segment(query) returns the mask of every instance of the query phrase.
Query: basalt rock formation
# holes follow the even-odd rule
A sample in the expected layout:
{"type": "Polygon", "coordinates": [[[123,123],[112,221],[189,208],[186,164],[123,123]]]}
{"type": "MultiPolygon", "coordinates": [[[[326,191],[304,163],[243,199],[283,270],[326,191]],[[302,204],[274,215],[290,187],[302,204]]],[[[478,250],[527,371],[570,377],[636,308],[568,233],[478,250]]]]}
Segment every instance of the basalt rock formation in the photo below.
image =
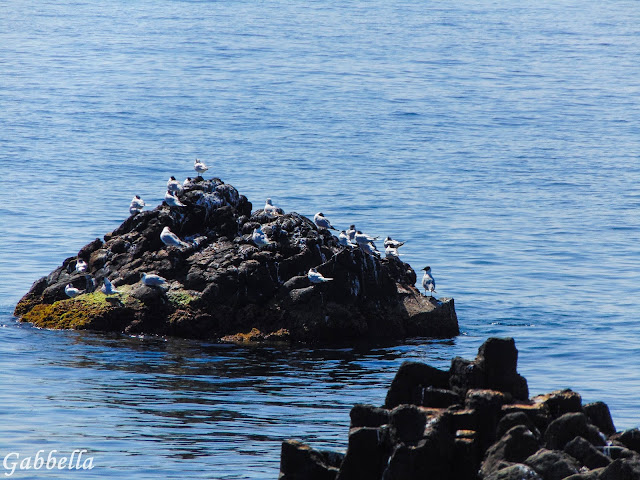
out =
{"type": "Polygon", "coordinates": [[[448,372],[415,362],[404,362],[391,383],[384,406],[357,405],[352,409],[347,454],[315,450],[296,440],[284,441],[282,447],[280,480],[478,480],[640,480],[640,432],[637,428],[616,433],[607,404],[599,402],[583,405],[579,394],[568,389],[528,398],[527,381],[516,372],[517,352],[513,339],[490,338],[482,346],[475,361],[454,358],[448,372]]]}
{"type": "Polygon", "coordinates": [[[437,299],[424,296],[415,288],[416,274],[410,266],[397,258],[381,258],[354,247],[341,246],[333,235],[298,213],[270,215],[261,210],[253,212],[251,203],[234,188],[217,179],[205,180],[200,177],[177,195],[184,207],[163,204],[154,209],[132,215],[114,231],[88,244],[47,276],[38,280],[16,306],[15,315],[40,327],[88,329],[132,333],[145,333],[207,339],[256,340],[283,339],[313,343],[337,343],[358,340],[397,339],[413,336],[450,337],[459,334],[453,299],[437,299]],[[159,237],[165,225],[187,243],[184,247],[166,247],[159,237]],[[142,272],[160,275],[168,281],[163,287],[147,286],[140,282],[142,272]],[[305,274],[313,267],[333,281],[313,285],[305,274]],[[252,241],[251,234],[259,225],[267,235],[270,243],[260,247],[252,241]],[[120,293],[106,296],[99,290],[106,277],[120,293]],[[71,299],[64,293],[67,283],[85,292],[71,299]],[[80,259],[88,264],[86,271],[78,272],[75,267],[80,259]]]}

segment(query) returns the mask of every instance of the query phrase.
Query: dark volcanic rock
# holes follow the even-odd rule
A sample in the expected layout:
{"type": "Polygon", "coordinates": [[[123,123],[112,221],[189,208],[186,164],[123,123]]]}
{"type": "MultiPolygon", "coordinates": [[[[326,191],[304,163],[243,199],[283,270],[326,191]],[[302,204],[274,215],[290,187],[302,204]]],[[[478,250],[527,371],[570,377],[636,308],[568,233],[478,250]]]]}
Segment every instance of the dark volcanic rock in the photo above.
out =
{"type": "Polygon", "coordinates": [[[384,435],[380,429],[368,427],[352,428],[349,433],[349,441],[348,448],[336,480],[356,480],[368,478],[380,478],[387,464],[389,453],[389,447],[384,440],[384,435]]]}
{"type": "Polygon", "coordinates": [[[582,437],[578,436],[565,445],[564,451],[580,462],[581,464],[590,469],[594,469],[607,466],[611,463],[611,459],[595,448],[592,444],[582,437]]]}
{"type": "Polygon", "coordinates": [[[636,458],[631,459],[617,459],[614,461],[607,467],[603,470],[598,478],[600,480],[636,480],[640,479],[640,459],[636,458]]]}
{"type": "Polygon", "coordinates": [[[528,400],[528,386],[525,378],[516,372],[518,353],[513,338],[489,338],[480,348],[475,360],[471,361],[457,357],[452,360],[450,371],[450,387],[461,395],[465,395],[469,389],[488,389],[495,390],[510,394],[515,399],[528,400]]]}
{"type": "Polygon", "coordinates": [[[521,464],[515,464],[499,470],[486,477],[485,480],[544,480],[537,472],[527,465],[521,464]]]}
{"type": "Polygon", "coordinates": [[[583,406],[580,395],[570,390],[561,390],[529,399],[525,398],[526,382],[517,372],[517,351],[513,339],[489,339],[480,348],[475,361],[455,358],[449,373],[414,361],[402,364],[391,384],[383,408],[358,404],[351,410],[351,426],[348,451],[336,478],[340,480],[422,480],[426,479],[455,480],[639,480],[640,474],[640,432],[638,428],[615,434],[608,407],[600,402],[583,406]]]}
{"type": "Polygon", "coordinates": [[[401,404],[412,404],[421,405],[423,401],[423,390],[429,387],[442,388],[447,388],[449,384],[449,373],[419,362],[407,362],[402,363],[392,382],[386,397],[385,404],[385,408],[392,408],[401,404]]]}
{"type": "Polygon", "coordinates": [[[594,445],[605,446],[605,440],[597,428],[589,422],[587,417],[582,413],[575,413],[567,413],[552,422],[548,427],[544,436],[547,448],[552,449],[563,449],[570,441],[579,436],[584,438],[594,445]]]}
{"type": "Polygon", "coordinates": [[[387,409],[376,407],[372,405],[362,404],[357,404],[352,409],[350,413],[351,422],[350,426],[351,428],[358,427],[379,427],[389,423],[390,417],[390,413],[387,409]]]}
{"type": "Polygon", "coordinates": [[[553,418],[557,418],[567,413],[576,412],[582,412],[582,400],[579,394],[569,389],[565,389],[538,396],[531,399],[535,403],[540,404],[546,407],[553,418]]]}
{"type": "Polygon", "coordinates": [[[573,458],[564,452],[542,449],[537,452],[525,460],[525,464],[531,467],[546,480],[561,480],[571,475],[578,473],[579,464],[573,458]]]}
{"type": "Polygon", "coordinates": [[[501,419],[498,424],[496,432],[496,438],[500,438],[508,431],[512,428],[519,425],[525,426],[536,438],[540,438],[540,433],[528,415],[523,412],[513,412],[504,414],[503,410],[504,415],[501,419]]]}
{"type": "Polygon", "coordinates": [[[629,449],[640,453],[640,429],[634,428],[623,431],[612,436],[612,439],[620,443],[625,446],[629,449]]]}
{"type": "Polygon", "coordinates": [[[608,435],[614,434],[616,431],[608,406],[603,402],[595,402],[583,406],[584,412],[593,424],[602,432],[608,435]]]}
{"type": "Polygon", "coordinates": [[[25,321],[48,327],[97,329],[203,338],[228,337],[234,341],[269,337],[314,343],[336,343],[376,339],[385,341],[413,336],[450,337],[459,333],[453,300],[425,297],[414,287],[416,275],[410,266],[396,258],[381,258],[359,249],[340,246],[336,237],[326,230],[319,230],[311,220],[294,212],[272,217],[259,210],[252,215],[250,202],[233,187],[217,179],[209,180],[198,179],[178,195],[186,207],[161,206],[131,216],[112,232],[88,244],[49,275],[37,281],[16,306],[15,314],[25,321]],[[165,226],[190,245],[183,247],[166,247],[160,239],[160,233],[165,226]],[[140,279],[142,272],[158,274],[168,281],[162,288],[141,286],[140,279]],[[260,225],[271,243],[261,247],[254,245],[250,234],[260,225]],[[306,275],[312,266],[333,281],[312,285],[306,275]],[[121,293],[113,298],[104,296],[98,289],[107,277],[121,293]],[[63,288],[69,283],[87,292],[70,301],[63,288]],[[87,272],[76,273],[75,268],[78,258],[88,262],[87,272]],[[112,322],[114,300],[123,322],[112,322]],[[74,322],[64,321],[56,316],[61,313],[74,318],[74,322]],[[82,315],[74,309],[90,306],[82,315]]]}
{"type": "Polygon", "coordinates": [[[502,438],[488,449],[481,470],[481,476],[487,476],[504,468],[512,463],[522,463],[539,449],[539,444],[538,440],[535,436],[528,428],[523,425],[517,425],[509,430],[502,438]]]}
{"type": "Polygon", "coordinates": [[[280,480],[335,480],[338,470],[335,466],[330,464],[327,456],[322,453],[294,440],[289,440],[282,443],[281,460],[281,468],[280,480]]]}
{"type": "Polygon", "coordinates": [[[516,372],[517,367],[518,351],[515,346],[515,341],[511,338],[490,338],[480,347],[476,361],[477,365],[485,374],[485,388],[511,393],[515,399],[528,399],[528,388],[526,380],[516,372]]]}

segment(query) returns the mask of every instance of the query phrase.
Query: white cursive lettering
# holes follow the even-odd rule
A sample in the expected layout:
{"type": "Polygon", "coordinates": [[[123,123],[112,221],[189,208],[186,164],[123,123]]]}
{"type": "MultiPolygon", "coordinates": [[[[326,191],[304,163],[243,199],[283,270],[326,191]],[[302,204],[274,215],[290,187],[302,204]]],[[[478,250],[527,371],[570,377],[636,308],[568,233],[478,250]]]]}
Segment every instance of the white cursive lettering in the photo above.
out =
{"type": "Polygon", "coordinates": [[[89,450],[83,449],[74,449],[68,457],[53,448],[46,456],[45,462],[45,450],[41,449],[31,456],[22,456],[17,452],[11,452],[6,454],[3,459],[2,465],[5,471],[4,475],[9,478],[18,470],[41,470],[44,466],[47,470],[58,469],[77,469],[90,470],[94,468],[93,462],[94,458],[90,456],[83,457],[83,454],[87,454],[89,450]]]}

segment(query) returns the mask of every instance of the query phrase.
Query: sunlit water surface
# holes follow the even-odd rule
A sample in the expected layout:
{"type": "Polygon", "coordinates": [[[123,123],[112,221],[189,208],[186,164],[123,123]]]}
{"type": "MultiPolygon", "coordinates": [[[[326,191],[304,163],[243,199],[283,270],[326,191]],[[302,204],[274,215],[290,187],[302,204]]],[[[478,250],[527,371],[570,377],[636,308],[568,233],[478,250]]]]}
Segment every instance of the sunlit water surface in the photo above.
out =
{"type": "Polygon", "coordinates": [[[514,336],[520,352],[519,371],[527,377],[532,394],[571,386],[587,401],[606,400],[620,429],[638,425],[640,376],[633,360],[640,355],[640,126],[640,10],[635,2],[454,2],[268,2],[232,1],[44,2],[8,0],[0,16],[0,163],[3,182],[0,221],[0,454],[87,449],[94,459],[94,470],[23,472],[13,478],[161,478],[276,479],[281,440],[298,437],[319,448],[345,449],[350,409],[357,402],[381,404],[398,365],[411,358],[446,368],[454,355],[472,358],[488,336],[514,336]],[[416,339],[396,346],[342,349],[244,348],[192,341],[47,331],[15,323],[12,308],[35,279],[47,274],[85,244],[117,227],[127,217],[130,198],[137,193],[153,206],[161,201],[168,176],[187,177],[196,155],[211,164],[210,172],[235,186],[259,208],[268,196],[280,207],[309,215],[321,210],[341,229],[353,223],[368,233],[406,240],[403,259],[417,269],[431,265],[440,295],[454,297],[463,334],[451,340],[416,339]]]}

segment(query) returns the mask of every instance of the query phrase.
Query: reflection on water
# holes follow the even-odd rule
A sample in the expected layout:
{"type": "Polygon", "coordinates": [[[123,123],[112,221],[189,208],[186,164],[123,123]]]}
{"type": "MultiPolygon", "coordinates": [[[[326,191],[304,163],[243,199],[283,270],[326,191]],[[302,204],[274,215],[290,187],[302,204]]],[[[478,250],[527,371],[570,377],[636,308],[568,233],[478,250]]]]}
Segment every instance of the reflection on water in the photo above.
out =
{"type": "MultiPolygon", "coordinates": [[[[474,359],[478,347],[489,336],[506,336],[518,332],[519,371],[528,378],[532,395],[570,386],[582,394],[585,401],[603,400],[610,404],[617,427],[622,428],[636,425],[634,401],[625,400],[631,389],[637,388],[637,378],[626,368],[609,364],[610,353],[598,347],[598,337],[585,335],[570,317],[557,316],[555,323],[533,312],[514,311],[488,324],[480,313],[471,318],[461,308],[464,334],[452,340],[413,339],[397,346],[361,346],[340,349],[275,346],[240,346],[146,336],[106,335],[84,332],[40,330],[14,322],[6,308],[0,312],[4,325],[0,330],[0,384],[7,387],[0,392],[0,450],[33,455],[39,448],[70,452],[74,448],[87,448],[95,458],[96,468],[91,471],[74,472],[82,478],[146,478],[153,475],[168,478],[277,479],[281,441],[296,437],[318,448],[346,449],[350,409],[357,403],[382,404],[395,371],[404,360],[418,360],[446,370],[455,355],[474,359]],[[609,391],[611,368],[620,373],[624,387],[609,391]],[[569,349],[566,344],[571,335],[580,340],[569,349]],[[522,318],[540,319],[542,325],[523,322],[522,318]]],[[[629,344],[628,355],[637,355],[636,348],[629,344]]]]}
{"type": "MultiPolygon", "coordinates": [[[[298,438],[311,442],[315,447],[345,448],[350,409],[356,403],[382,404],[389,384],[399,364],[405,359],[421,359],[428,354],[430,363],[446,367],[450,358],[439,358],[440,348],[455,349],[455,341],[427,341],[393,347],[366,347],[335,349],[315,349],[278,346],[242,347],[185,340],[40,330],[8,321],[2,330],[1,355],[18,368],[0,373],[0,383],[11,386],[11,391],[1,394],[0,448],[23,451],[25,455],[38,448],[86,448],[91,451],[99,468],[115,478],[118,472],[153,472],[171,478],[183,478],[185,470],[193,478],[242,478],[243,472],[251,471],[251,478],[277,478],[280,442],[288,438],[298,438]],[[25,399],[21,404],[8,405],[17,398],[25,399]]],[[[97,468],[82,475],[96,475],[97,468]]]]}

